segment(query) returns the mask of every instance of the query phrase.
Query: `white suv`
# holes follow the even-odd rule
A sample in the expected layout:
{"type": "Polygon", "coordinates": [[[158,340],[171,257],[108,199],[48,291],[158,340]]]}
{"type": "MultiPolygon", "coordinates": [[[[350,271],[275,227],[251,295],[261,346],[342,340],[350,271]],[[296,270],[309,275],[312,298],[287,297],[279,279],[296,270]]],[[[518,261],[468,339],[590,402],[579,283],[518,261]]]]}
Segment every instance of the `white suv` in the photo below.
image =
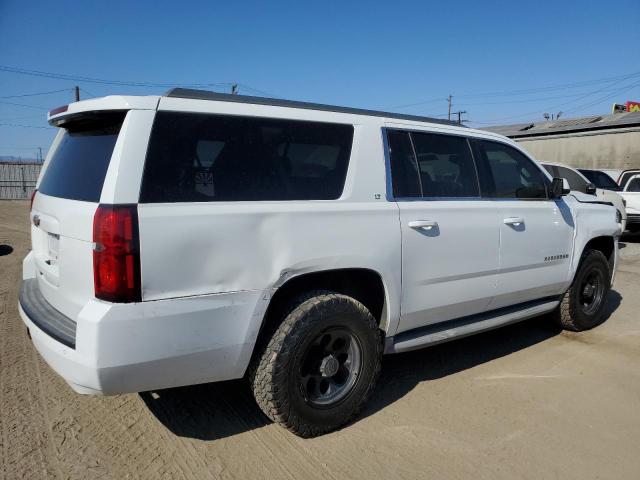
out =
{"type": "Polygon", "coordinates": [[[551,311],[565,329],[586,330],[599,323],[616,264],[618,227],[614,208],[580,193],[569,194],[561,179],[553,179],[516,144],[502,136],[425,118],[313,104],[176,89],[162,97],[108,97],[79,102],[51,111],[48,122],[60,128],[44,166],[32,205],[32,250],[25,259],[19,311],[41,356],[79,393],[114,394],[247,377],[259,405],[268,417],[303,437],[317,435],[339,427],[353,417],[373,390],[383,353],[404,352],[494,328],[551,311]]]}

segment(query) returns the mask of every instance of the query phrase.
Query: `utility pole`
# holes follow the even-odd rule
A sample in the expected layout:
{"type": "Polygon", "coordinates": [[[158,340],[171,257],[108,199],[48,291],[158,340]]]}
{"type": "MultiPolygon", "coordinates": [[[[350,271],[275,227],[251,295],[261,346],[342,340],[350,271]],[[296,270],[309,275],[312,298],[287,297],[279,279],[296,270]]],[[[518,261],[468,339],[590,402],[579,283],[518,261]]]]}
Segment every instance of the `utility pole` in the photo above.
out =
{"type": "Polygon", "coordinates": [[[452,95],[450,94],[447,99],[448,103],[448,119],[450,122],[451,118],[452,98],[452,95]]]}
{"type": "Polygon", "coordinates": [[[39,153],[39,162],[42,163],[43,161],[42,151],[42,147],[38,147],[39,153]]]}
{"type": "Polygon", "coordinates": [[[233,83],[231,87],[231,94],[236,95],[238,94],[238,85],[237,83],[233,83]]]}
{"type": "Polygon", "coordinates": [[[452,112],[455,113],[453,114],[458,116],[458,124],[461,125],[462,125],[462,122],[466,120],[462,120],[461,115],[467,113],[467,111],[459,111],[457,112],[452,112]]]}
{"type": "Polygon", "coordinates": [[[75,96],[75,100],[76,102],[80,100],[80,91],[79,86],[75,86],[74,91],[75,96]]]}

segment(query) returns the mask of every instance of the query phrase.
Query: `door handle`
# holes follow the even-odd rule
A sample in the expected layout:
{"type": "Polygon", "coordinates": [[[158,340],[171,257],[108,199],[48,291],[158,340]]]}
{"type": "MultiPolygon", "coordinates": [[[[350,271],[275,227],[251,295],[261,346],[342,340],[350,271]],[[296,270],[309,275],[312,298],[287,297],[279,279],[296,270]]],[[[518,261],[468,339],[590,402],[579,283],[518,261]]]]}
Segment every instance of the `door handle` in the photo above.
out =
{"type": "Polygon", "coordinates": [[[438,227],[438,223],[436,221],[426,220],[416,220],[408,222],[408,226],[413,229],[422,229],[429,230],[438,227]]]}
{"type": "Polygon", "coordinates": [[[508,225],[519,226],[523,224],[524,224],[524,218],[520,217],[508,217],[503,220],[504,224],[508,225]]]}

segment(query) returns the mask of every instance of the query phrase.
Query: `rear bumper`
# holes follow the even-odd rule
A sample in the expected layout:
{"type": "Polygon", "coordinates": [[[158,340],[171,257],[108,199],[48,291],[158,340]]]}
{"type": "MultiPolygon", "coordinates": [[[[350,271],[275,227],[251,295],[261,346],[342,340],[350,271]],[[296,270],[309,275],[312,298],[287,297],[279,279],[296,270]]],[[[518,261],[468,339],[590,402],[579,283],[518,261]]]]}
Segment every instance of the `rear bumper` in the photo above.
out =
{"type": "Polygon", "coordinates": [[[96,300],[89,301],[78,315],[75,348],[56,339],[43,325],[51,323],[41,317],[48,311],[34,309],[21,298],[20,315],[30,332],[34,345],[45,361],[79,393],[98,394],[114,394],[143,391],[237,378],[243,377],[251,356],[268,298],[262,291],[248,291],[130,304],[110,304],[96,300]]]}

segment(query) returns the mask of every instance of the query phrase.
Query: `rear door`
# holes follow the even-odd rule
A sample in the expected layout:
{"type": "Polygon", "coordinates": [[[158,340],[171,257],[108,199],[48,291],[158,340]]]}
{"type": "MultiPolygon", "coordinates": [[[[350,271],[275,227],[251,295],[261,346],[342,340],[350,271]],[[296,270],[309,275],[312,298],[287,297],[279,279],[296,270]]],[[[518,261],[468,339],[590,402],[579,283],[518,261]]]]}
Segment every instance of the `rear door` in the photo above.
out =
{"type": "Polygon", "coordinates": [[[421,132],[387,129],[387,139],[393,198],[399,206],[402,238],[402,291],[401,314],[398,332],[481,312],[486,309],[495,293],[498,263],[499,232],[495,205],[481,200],[477,173],[468,141],[465,137],[421,132]]]}
{"type": "Polygon", "coordinates": [[[126,113],[120,111],[81,114],[65,124],[53,145],[53,151],[44,168],[40,179],[31,214],[32,248],[36,262],[38,285],[43,295],[51,305],[65,315],[75,319],[84,304],[94,296],[92,254],[92,240],[93,218],[100,199],[107,171],[126,113]]]}
{"type": "Polygon", "coordinates": [[[484,196],[498,207],[500,236],[500,257],[496,296],[490,308],[499,308],[562,293],[569,277],[569,272],[575,225],[572,212],[563,199],[551,200],[548,195],[549,181],[538,165],[517,149],[504,143],[477,139],[474,143],[474,155],[478,163],[484,196]]]}

